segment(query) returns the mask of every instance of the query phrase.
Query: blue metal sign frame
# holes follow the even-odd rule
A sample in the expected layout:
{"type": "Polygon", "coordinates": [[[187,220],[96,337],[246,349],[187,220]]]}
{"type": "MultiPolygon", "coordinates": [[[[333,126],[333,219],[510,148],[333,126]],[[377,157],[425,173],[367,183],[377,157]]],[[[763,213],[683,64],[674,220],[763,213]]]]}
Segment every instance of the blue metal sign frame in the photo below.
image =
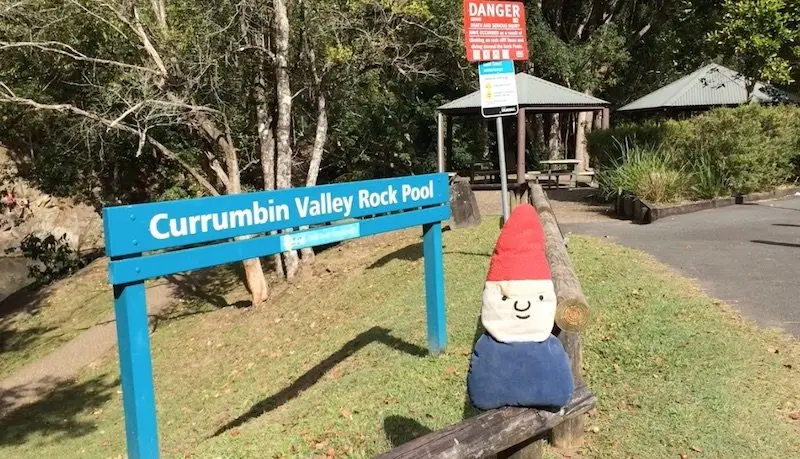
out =
{"type": "Polygon", "coordinates": [[[446,333],[441,222],[450,218],[448,173],[432,174],[291,189],[103,208],[106,252],[111,259],[108,268],[110,281],[113,286],[128,457],[132,459],[159,457],[158,438],[145,290],[146,279],[272,255],[278,253],[418,226],[422,226],[428,344],[429,351],[436,356],[446,348],[446,333]]]}

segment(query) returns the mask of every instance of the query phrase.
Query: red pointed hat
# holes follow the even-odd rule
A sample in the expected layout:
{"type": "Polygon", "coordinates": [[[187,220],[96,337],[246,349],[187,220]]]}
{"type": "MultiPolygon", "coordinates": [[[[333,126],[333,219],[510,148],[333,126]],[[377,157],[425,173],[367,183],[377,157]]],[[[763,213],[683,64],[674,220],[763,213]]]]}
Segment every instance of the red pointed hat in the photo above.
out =
{"type": "Polygon", "coordinates": [[[511,213],[498,238],[490,263],[486,281],[530,280],[551,280],[551,274],[545,253],[545,241],[542,225],[536,210],[529,204],[519,204],[511,213]]]}

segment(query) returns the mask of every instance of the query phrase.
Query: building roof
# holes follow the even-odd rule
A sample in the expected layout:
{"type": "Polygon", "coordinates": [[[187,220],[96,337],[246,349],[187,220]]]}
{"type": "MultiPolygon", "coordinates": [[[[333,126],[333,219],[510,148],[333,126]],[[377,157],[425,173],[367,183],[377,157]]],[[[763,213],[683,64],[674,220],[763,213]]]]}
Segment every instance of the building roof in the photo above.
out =
{"type": "MultiPolygon", "coordinates": [[[[545,111],[565,111],[583,109],[599,109],[611,105],[607,101],[593,97],[525,73],[518,73],[516,76],[518,100],[520,108],[539,109],[545,111]]],[[[480,91],[476,91],[467,95],[443,105],[438,108],[440,112],[450,115],[467,115],[480,114],[481,108],[481,100],[480,91]]]]}
{"type": "MultiPolygon", "coordinates": [[[[717,64],[712,63],[651,93],[620,108],[616,111],[628,112],[675,108],[704,108],[716,106],[735,106],[747,103],[747,93],[744,77],[738,72],[717,64]]],[[[796,96],[757,81],[753,94],[753,100],[760,103],[776,103],[785,102],[800,103],[800,99],[796,96]]]]}

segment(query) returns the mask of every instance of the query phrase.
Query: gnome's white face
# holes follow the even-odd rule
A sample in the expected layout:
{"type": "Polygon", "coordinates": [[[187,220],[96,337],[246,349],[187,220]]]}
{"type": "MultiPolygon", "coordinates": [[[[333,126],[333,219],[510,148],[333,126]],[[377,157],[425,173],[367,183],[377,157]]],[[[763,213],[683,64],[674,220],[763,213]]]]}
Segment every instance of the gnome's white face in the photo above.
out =
{"type": "Polygon", "coordinates": [[[544,341],[550,336],[554,323],[557,302],[552,280],[513,280],[511,281],[486,281],[483,295],[483,305],[481,315],[481,320],[485,329],[495,340],[507,343],[529,341],[540,342],[544,341]]]}

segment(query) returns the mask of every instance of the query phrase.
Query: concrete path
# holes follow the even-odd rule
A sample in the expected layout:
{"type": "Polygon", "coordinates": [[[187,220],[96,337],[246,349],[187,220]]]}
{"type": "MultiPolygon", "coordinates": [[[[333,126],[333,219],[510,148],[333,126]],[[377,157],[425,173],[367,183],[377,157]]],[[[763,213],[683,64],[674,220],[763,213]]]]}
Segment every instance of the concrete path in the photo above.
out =
{"type": "Polygon", "coordinates": [[[666,218],[649,225],[637,225],[619,220],[585,223],[566,223],[562,225],[562,231],[604,237],[626,246],[643,250],[688,276],[696,279],[713,296],[725,301],[745,316],[764,326],[782,328],[800,339],[800,197],[741,205],[666,218]]]}
{"type": "MultiPolygon", "coordinates": [[[[0,419],[21,406],[33,403],[50,392],[60,384],[78,375],[79,371],[106,354],[116,346],[116,324],[112,313],[99,323],[44,357],[30,363],[11,376],[0,382],[0,419]]],[[[173,303],[178,288],[170,283],[160,283],[147,289],[147,299],[148,317],[156,316],[173,303]]]]}

